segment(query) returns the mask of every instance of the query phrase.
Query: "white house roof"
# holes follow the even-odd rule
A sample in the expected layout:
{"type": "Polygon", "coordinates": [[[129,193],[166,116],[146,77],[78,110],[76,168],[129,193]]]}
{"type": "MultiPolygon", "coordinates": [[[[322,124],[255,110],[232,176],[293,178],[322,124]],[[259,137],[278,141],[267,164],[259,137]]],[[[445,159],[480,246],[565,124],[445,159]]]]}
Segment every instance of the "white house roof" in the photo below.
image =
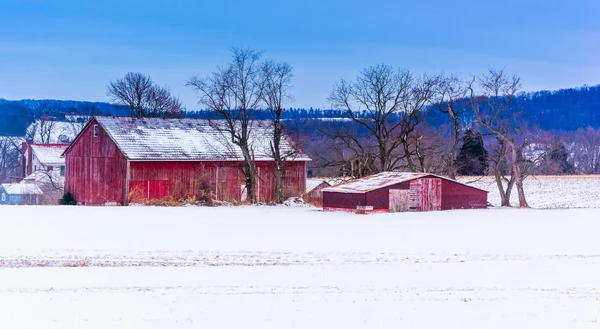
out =
{"type": "MultiPolygon", "coordinates": [[[[231,142],[231,137],[225,132],[220,131],[218,127],[224,127],[225,122],[217,120],[145,118],[123,117],[101,117],[94,117],[129,160],[221,160],[225,161],[238,160],[244,160],[239,148],[231,142]]],[[[255,160],[262,161],[272,160],[269,143],[272,129],[267,122],[255,121],[251,128],[250,143],[254,153],[255,160]]],[[[282,154],[289,154],[287,161],[310,161],[310,158],[299,150],[286,135],[282,141],[281,146],[282,154]]]]}
{"type": "MultiPolygon", "coordinates": [[[[363,193],[372,191],[377,189],[420,178],[426,176],[432,176],[446,180],[450,180],[450,179],[432,174],[428,173],[397,172],[396,172],[383,172],[381,173],[354,180],[350,182],[323,189],[324,192],[353,193],[363,193]]],[[[470,185],[466,185],[475,189],[479,189],[470,185]]],[[[457,184],[465,185],[457,181],[457,184]]]]}
{"type": "Polygon", "coordinates": [[[54,170],[52,171],[38,170],[22,179],[22,183],[45,184],[52,184],[56,186],[64,186],[65,178],[64,176],[60,176],[60,172],[54,170]]]}
{"type": "Polygon", "coordinates": [[[69,144],[32,144],[30,146],[32,150],[33,155],[37,158],[39,162],[45,165],[65,165],[65,159],[61,158],[61,154],[65,151],[69,144]]]}
{"type": "Polygon", "coordinates": [[[37,185],[33,184],[22,184],[18,183],[20,184],[3,184],[1,185],[4,190],[5,190],[7,194],[12,195],[40,195],[44,193],[41,190],[37,185]]]}

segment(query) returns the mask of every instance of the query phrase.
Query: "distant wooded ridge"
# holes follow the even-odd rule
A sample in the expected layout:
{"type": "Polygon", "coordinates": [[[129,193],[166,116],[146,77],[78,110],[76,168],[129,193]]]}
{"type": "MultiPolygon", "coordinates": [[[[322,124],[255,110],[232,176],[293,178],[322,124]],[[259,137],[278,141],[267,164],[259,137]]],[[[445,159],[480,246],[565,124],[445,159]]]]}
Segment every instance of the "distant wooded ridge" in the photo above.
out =
{"type": "MultiPolygon", "coordinates": [[[[555,130],[564,131],[587,127],[600,128],[600,85],[548,91],[542,91],[521,93],[513,102],[513,111],[519,114],[522,119],[545,130],[555,130]]],[[[81,114],[88,115],[114,115],[123,116],[128,115],[128,110],[106,102],[95,102],[64,100],[19,100],[13,101],[0,99],[0,136],[23,136],[28,125],[38,118],[37,109],[43,104],[51,103],[56,108],[55,115],[57,120],[63,120],[65,116],[81,114]]],[[[283,119],[308,119],[331,118],[347,118],[347,112],[343,110],[310,108],[288,108],[283,114],[283,119]]],[[[424,111],[425,120],[429,126],[439,126],[447,123],[447,115],[438,112],[432,108],[424,111]]],[[[184,113],[184,117],[197,118],[213,118],[214,114],[209,110],[189,110],[184,113]]],[[[270,115],[269,111],[258,111],[254,114],[257,119],[268,119],[270,115]]],[[[466,117],[466,122],[471,118],[466,117]]]]}

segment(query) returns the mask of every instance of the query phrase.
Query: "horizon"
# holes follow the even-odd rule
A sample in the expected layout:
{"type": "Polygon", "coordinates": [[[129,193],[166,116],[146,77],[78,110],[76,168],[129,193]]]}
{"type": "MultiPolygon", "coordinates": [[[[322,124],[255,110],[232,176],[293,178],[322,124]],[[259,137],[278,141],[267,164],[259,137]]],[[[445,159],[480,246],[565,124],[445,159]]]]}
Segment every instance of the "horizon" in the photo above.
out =
{"type": "Polygon", "coordinates": [[[132,71],[147,74],[159,85],[169,87],[188,110],[200,109],[195,92],[183,84],[194,75],[205,76],[230,59],[230,49],[234,47],[250,47],[264,52],[264,58],[289,62],[294,68],[293,90],[295,101],[286,104],[286,108],[331,108],[326,100],[335,83],[342,78],[352,80],[365,67],[382,63],[409,70],[416,74],[453,73],[463,78],[483,73],[489,68],[501,68],[522,78],[524,92],[596,86],[600,83],[600,47],[594,42],[600,35],[600,23],[593,15],[600,10],[600,2],[589,0],[572,1],[566,4],[562,1],[531,1],[526,4],[511,0],[500,7],[471,0],[461,0],[451,4],[438,0],[433,0],[426,4],[403,4],[380,0],[365,4],[356,0],[342,3],[335,1],[306,1],[301,4],[281,4],[268,1],[203,3],[185,0],[166,7],[158,1],[105,1],[101,3],[74,3],[64,0],[47,3],[37,0],[25,4],[0,2],[5,17],[0,23],[0,58],[0,97],[8,100],[39,99],[68,100],[111,103],[106,94],[106,85],[132,71]],[[379,17],[377,21],[360,24],[366,17],[379,17]],[[214,13],[226,12],[228,20],[214,13]],[[272,16],[280,18],[273,24],[272,16]]]}

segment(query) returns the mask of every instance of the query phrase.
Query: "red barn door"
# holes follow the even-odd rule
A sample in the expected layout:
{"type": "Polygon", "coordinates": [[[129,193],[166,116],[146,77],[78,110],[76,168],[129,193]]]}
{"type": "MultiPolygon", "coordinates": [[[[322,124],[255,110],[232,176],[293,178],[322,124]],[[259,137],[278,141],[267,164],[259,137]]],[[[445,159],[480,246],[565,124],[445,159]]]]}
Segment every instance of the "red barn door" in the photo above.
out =
{"type": "Polygon", "coordinates": [[[417,211],[424,211],[441,210],[442,193],[441,192],[442,180],[439,178],[423,178],[411,181],[410,186],[412,200],[411,208],[417,211]]]}

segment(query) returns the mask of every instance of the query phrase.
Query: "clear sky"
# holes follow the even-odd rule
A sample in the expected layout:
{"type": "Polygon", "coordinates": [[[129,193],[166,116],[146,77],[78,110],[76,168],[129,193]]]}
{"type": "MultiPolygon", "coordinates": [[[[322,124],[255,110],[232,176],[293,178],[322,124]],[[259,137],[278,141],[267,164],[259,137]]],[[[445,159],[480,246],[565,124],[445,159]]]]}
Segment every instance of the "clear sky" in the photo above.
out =
{"type": "Polygon", "coordinates": [[[492,1],[478,0],[362,1],[303,0],[299,1],[201,0],[103,0],[93,1],[37,0],[0,0],[0,99],[42,98],[107,101],[106,86],[109,80],[118,78],[131,71],[149,74],[158,84],[168,86],[189,109],[197,108],[195,92],[184,86],[186,80],[195,75],[203,76],[229,60],[231,47],[249,47],[265,52],[266,57],[289,62],[294,68],[294,102],[289,106],[308,107],[327,107],[326,98],[335,82],[342,78],[353,78],[361,68],[380,63],[385,63],[419,73],[455,73],[463,77],[483,72],[489,67],[502,68],[521,76],[525,90],[551,89],[600,83],[600,0],[514,0],[492,1]]]}

